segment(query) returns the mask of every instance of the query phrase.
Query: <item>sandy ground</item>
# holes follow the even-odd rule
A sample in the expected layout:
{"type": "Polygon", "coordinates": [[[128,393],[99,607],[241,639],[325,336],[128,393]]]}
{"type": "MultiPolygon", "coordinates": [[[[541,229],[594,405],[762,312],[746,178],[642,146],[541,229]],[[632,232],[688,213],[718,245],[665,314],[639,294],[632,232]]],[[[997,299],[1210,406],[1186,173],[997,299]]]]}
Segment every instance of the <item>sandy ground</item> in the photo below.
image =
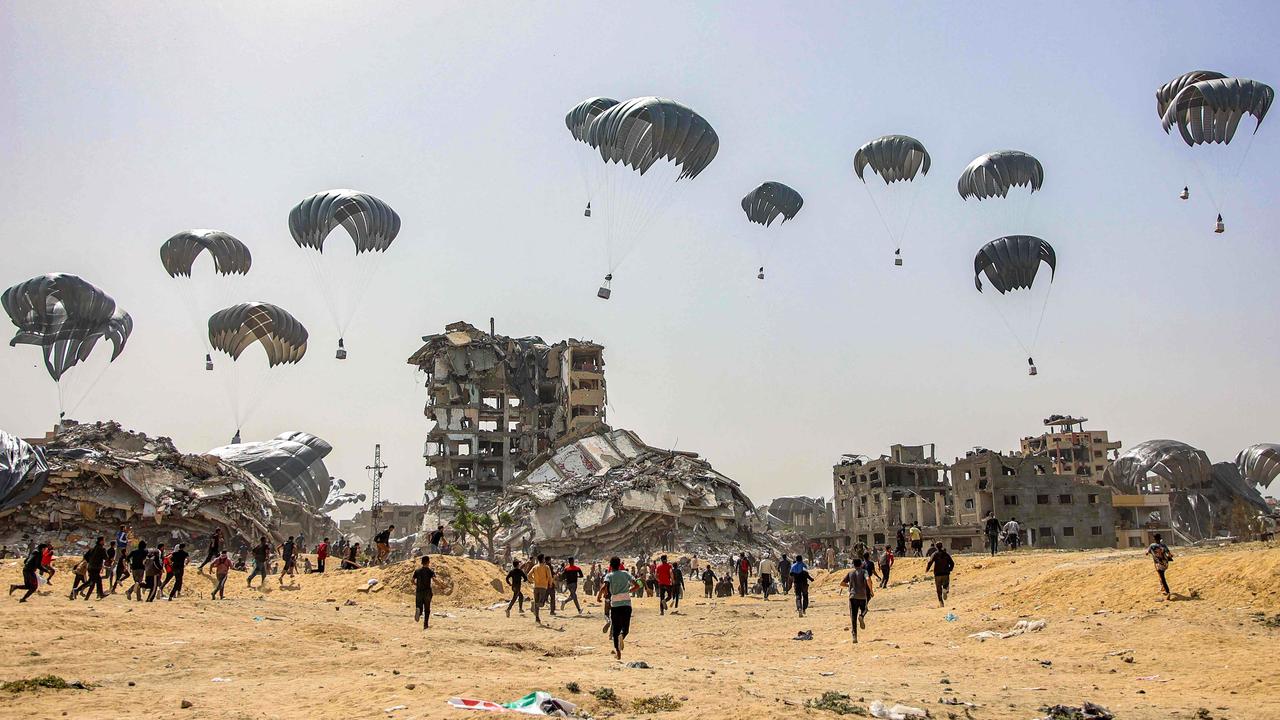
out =
{"type": "MultiPolygon", "coordinates": [[[[462,560],[446,561],[449,595],[438,595],[430,631],[413,623],[406,567],[298,577],[300,589],[245,591],[242,573],[232,573],[227,601],[194,595],[212,581],[189,572],[190,594],[175,602],[133,603],[120,594],[99,602],[67,601],[69,573],[59,573],[49,591],[23,604],[0,598],[0,681],[50,674],[94,684],[94,689],[0,693],[0,718],[467,718],[473,713],[447,708],[445,699],[457,695],[506,702],[539,688],[573,701],[595,717],[633,717],[631,701],[669,692],[684,705],[665,717],[732,718],[822,718],[836,715],[802,706],[829,689],[847,694],[864,707],[875,698],[925,708],[936,718],[1033,718],[1041,706],[1093,700],[1124,718],[1280,718],[1276,660],[1280,630],[1262,624],[1254,614],[1280,615],[1280,548],[1253,544],[1182,552],[1168,574],[1178,597],[1163,601],[1150,561],[1133,551],[958,556],[950,607],[939,609],[921,560],[899,560],[891,589],[877,593],[861,644],[851,644],[845,602],[834,576],[819,580],[807,618],[797,619],[791,598],[707,601],[694,586],[677,614],[659,617],[655,599],[639,600],[624,661],[644,660],[652,669],[631,669],[611,659],[598,605],[588,602],[586,618],[561,614],[546,628],[535,627],[531,615],[507,617],[486,607],[501,597],[488,583],[501,575],[491,564],[462,560]],[[967,636],[986,629],[1007,630],[1020,619],[1045,619],[1046,630],[1018,637],[980,642],[967,636]],[[621,699],[621,710],[588,694],[607,686],[621,699]],[[382,592],[362,593],[368,577],[382,578],[382,592]],[[798,630],[813,630],[813,641],[791,640],[798,630]],[[944,699],[975,705],[942,705],[944,699]]],[[[18,581],[17,563],[0,562],[3,583],[18,581]]]]}

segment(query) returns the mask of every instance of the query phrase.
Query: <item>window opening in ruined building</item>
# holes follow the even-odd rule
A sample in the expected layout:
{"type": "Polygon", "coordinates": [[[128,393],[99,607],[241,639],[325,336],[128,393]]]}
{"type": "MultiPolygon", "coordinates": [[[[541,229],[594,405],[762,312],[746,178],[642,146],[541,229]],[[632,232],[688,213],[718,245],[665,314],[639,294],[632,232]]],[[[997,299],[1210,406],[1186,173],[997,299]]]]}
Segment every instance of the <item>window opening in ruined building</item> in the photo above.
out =
{"type": "Polygon", "coordinates": [[[1068,494],[1059,494],[1059,504],[1072,504],[1073,500],[1072,495],[1068,494]]]}
{"type": "Polygon", "coordinates": [[[1049,504],[1050,500],[1048,495],[1037,495],[1037,504],[1042,505],[1049,504]]]}
{"type": "Polygon", "coordinates": [[[1063,537],[1074,537],[1074,527],[1070,526],[1063,526],[1063,537]]]}
{"type": "Polygon", "coordinates": [[[1088,494],[1087,498],[1089,504],[1098,504],[1099,500],[1099,494],[1088,494]]]}
{"type": "Polygon", "coordinates": [[[455,449],[455,455],[460,456],[469,456],[471,453],[471,447],[469,443],[458,443],[455,449]]]}
{"type": "Polygon", "coordinates": [[[885,535],[882,533],[875,533],[873,537],[874,537],[874,543],[881,544],[885,543],[885,535]]]}
{"type": "Polygon", "coordinates": [[[979,468],[979,473],[980,477],[987,477],[988,473],[987,468],[983,467],[984,468],[979,468]]]}
{"type": "Polygon", "coordinates": [[[1103,530],[1102,526],[1091,526],[1091,534],[1095,536],[1101,536],[1103,530]]]}
{"type": "Polygon", "coordinates": [[[1052,537],[1053,533],[1051,527],[1042,527],[1038,529],[1038,534],[1043,538],[1048,538],[1052,537]]]}
{"type": "Polygon", "coordinates": [[[964,504],[965,509],[970,510],[974,508],[974,500],[971,498],[966,498],[964,504]]]}
{"type": "Polygon", "coordinates": [[[1003,503],[1007,506],[1014,506],[1018,505],[1018,496],[1014,495],[1003,495],[1003,503]]]}
{"type": "Polygon", "coordinates": [[[498,421],[483,420],[479,422],[479,430],[485,432],[494,432],[498,431],[498,421]]]}

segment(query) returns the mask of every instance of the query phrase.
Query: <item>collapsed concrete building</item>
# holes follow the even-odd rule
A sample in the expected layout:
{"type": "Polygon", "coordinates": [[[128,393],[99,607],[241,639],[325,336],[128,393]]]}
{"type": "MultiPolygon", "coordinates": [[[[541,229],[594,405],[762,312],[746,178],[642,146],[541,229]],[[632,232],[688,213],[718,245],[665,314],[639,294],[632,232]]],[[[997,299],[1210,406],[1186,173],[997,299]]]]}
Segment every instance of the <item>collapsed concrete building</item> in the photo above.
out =
{"type": "Polygon", "coordinates": [[[449,324],[442,333],[422,337],[424,345],[407,360],[427,374],[427,401],[424,413],[432,422],[423,451],[429,474],[426,487],[435,504],[449,504],[445,489],[451,485],[467,492],[480,506],[491,507],[519,473],[529,470],[534,459],[569,438],[580,437],[605,426],[606,394],[602,345],[573,339],[551,344],[538,337],[514,338],[496,334],[491,319],[489,333],[464,322],[449,324]]]}
{"type": "Polygon", "coordinates": [[[5,460],[0,487],[0,544],[23,546],[39,539],[67,551],[88,546],[97,534],[112,537],[122,524],[131,524],[139,537],[171,543],[205,537],[219,527],[232,542],[266,537],[274,542],[302,532],[319,534],[337,526],[317,507],[304,498],[277,491],[267,481],[250,470],[211,454],[181,454],[169,439],[125,430],[112,421],[81,425],[67,420],[59,430],[31,442],[0,434],[4,455],[25,458],[19,464],[5,460]]]}
{"type": "Polygon", "coordinates": [[[845,454],[833,469],[833,499],[837,534],[842,536],[846,548],[857,540],[867,544],[883,544],[893,538],[898,525],[918,522],[923,526],[942,526],[946,515],[948,488],[945,478],[945,466],[937,461],[933,444],[912,446],[896,444],[890,448],[890,453],[873,459],[865,455],[845,454]]]}
{"type": "Polygon", "coordinates": [[[634,431],[603,429],[547,453],[511,483],[495,512],[510,514],[516,524],[498,535],[498,546],[508,545],[515,550],[545,552],[559,557],[600,558],[614,553],[641,554],[659,550],[679,550],[709,557],[779,548],[777,537],[764,531],[754,506],[736,482],[716,471],[695,453],[659,449],[646,445],[634,431]]]}

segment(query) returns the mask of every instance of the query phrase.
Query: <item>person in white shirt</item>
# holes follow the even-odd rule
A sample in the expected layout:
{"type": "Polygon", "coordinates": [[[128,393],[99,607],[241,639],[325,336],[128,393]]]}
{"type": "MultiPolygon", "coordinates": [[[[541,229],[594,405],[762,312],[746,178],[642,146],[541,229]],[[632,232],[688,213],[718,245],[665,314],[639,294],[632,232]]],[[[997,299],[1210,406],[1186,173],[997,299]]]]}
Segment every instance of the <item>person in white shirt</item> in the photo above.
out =
{"type": "Polygon", "coordinates": [[[767,557],[761,559],[758,565],[759,575],[759,581],[762,591],[764,599],[767,601],[769,595],[773,588],[772,572],[775,563],[767,557]]]}
{"type": "Polygon", "coordinates": [[[1004,525],[1002,531],[1007,542],[1011,549],[1016,549],[1020,542],[1020,526],[1014,517],[1004,525]]]}

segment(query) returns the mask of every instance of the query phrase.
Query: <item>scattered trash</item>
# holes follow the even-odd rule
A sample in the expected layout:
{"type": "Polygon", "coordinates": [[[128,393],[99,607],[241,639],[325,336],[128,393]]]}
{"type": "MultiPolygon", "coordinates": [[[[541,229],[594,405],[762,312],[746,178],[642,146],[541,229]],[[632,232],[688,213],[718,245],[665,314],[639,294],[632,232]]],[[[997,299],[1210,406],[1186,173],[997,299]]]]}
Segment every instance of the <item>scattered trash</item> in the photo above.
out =
{"type": "Polygon", "coordinates": [[[953,613],[949,613],[943,617],[948,622],[954,622],[959,618],[953,613]]]}
{"type": "Polygon", "coordinates": [[[489,701],[455,697],[448,699],[447,703],[454,708],[489,711],[514,711],[526,714],[562,717],[568,717],[576,710],[576,705],[567,701],[555,698],[548,693],[540,691],[535,691],[517,700],[503,704],[496,703],[489,701]]]}
{"type": "Polygon", "coordinates": [[[868,709],[873,717],[889,720],[907,720],[911,718],[927,718],[928,714],[926,710],[898,704],[889,707],[882,701],[876,700],[871,702],[868,709]]]}
{"type": "Polygon", "coordinates": [[[830,677],[835,675],[835,673],[833,672],[820,672],[819,675],[823,677],[830,677]]]}
{"type": "Polygon", "coordinates": [[[353,606],[357,605],[356,601],[352,599],[348,599],[344,602],[344,606],[353,606]]]}
{"type": "Polygon", "coordinates": [[[969,708],[976,708],[980,706],[975,703],[966,702],[956,698],[939,698],[938,703],[943,705],[962,706],[969,708]]]}
{"type": "Polygon", "coordinates": [[[183,709],[187,709],[192,708],[193,704],[190,700],[183,699],[180,703],[180,707],[183,709]]]}
{"type": "Polygon", "coordinates": [[[651,666],[644,661],[635,661],[627,663],[626,667],[634,669],[651,669],[651,666]]]}
{"type": "Polygon", "coordinates": [[[852,698],[848,695],[834,691],[826,691],[820,697],[806,700],[804,704],[804,708],[825,710],[840,715],[865,715],[865,711],[860,706],[853,703],[852,698]]]}
{"type": "Polygon", "coordinates": [[[1043,620],[1019,620],[1011,630],[1004,633],[988,630],[969,635],[968,637],[982,641],[989,639],[1005,639],[1031,632],[1036,632],[1044,629],[1047,625],[1047,621],[1043,620]]]}
{"type": "Polygon", "coordinates": [[[211,679],[211,682],[220,683],[233,682],[233,678],[215,677],[211,679]]]}
{"type": "Polygon", "coordinates": [[[794,640],[807,641],[813,640],[813,632],[810,630],[802,630],[797,633],[795,637],[791,638],[794,640]]]}
{"type": "Polygon", "coordinates": [[[262,622],[265,618],[262,616],[255,616],[252,618],[254,622],[262,622]]]}
{"type": "Polygon", "coordinates": [[[1104,707],[1085,700],[1080,707],[1061,705],[1062,704],[1046,707],[1042,707],[1041,711],[1048,714],[1039,720],[1114,720],[1113,714],[1104,707]]]}
{"type": "Polygon", "coordinates": [[[1137,677],[1136,679],[1140,681],[1167,682],[1171,679],[1162,678],[1158,675],[1147,676],[1137,677]]]}
{"type": "Polygon", "coordinates": [[[383,709],[385,713],[391,713],[400,710],[407,709],[407,705],[398,705],[383,709]]]}

